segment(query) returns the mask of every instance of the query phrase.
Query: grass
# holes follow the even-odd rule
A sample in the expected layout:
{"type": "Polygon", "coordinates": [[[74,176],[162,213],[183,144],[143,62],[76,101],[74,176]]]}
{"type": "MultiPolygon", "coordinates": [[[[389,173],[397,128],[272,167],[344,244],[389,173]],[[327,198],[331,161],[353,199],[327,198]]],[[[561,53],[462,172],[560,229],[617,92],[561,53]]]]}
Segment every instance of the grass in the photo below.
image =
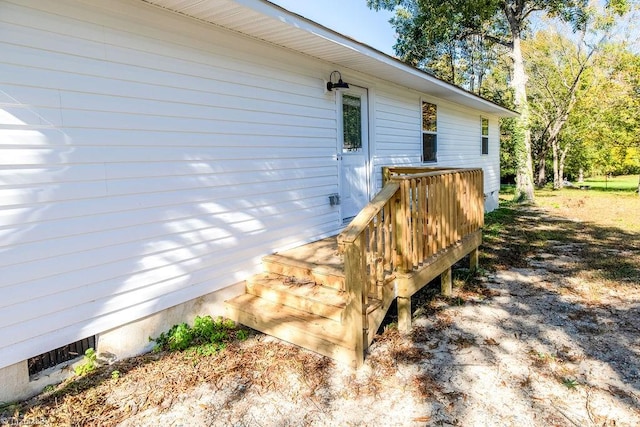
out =
{"type": "Polygon", "coordinates": [[[618,228],[625,231],[640,232],[640,218],[637,214],[640,208],[640,196],[630,191],[589,191],[567,188],[562,190],[555,191],[550,189],[536,190],[536,201],[539,206],[549,208],[556,213],[569,218],[603,226],[618,228]]]}
{"type": "Polygon", "coordinates": [[[593,189],[605,191],[628,191],[633,192],[638,190],[638,175],[627,175],[625,176],[617,176],[609,178],[605,176],[597,177],[593,177],[585,179],[585,184],[590,186],[593,189]]]}
{"type": "MultiPolygon", "coordinates": [[[[610,289],[632,288],[640,282],[640,199],[633,191],[587,191],[569,188],[555,191],[551,189],[536,190],[536,207],[530,210],[521,209],[510,201],[510,188],[506,188],[501,197],[501,208],[486,215],[482,265],[486,268],[495,270],[526,266],[533,255],[541,250],[559,255],[565,254],[552,248],[564,243],[578,242],[582,245],[578,253],[581,261],[575,264],[566,274],[573,275],[582,281],[583,286],[579,291],[582,296],[595,303],[610,289]]],[[[619,182],[631,182],[628,178],[619,182]]]]}

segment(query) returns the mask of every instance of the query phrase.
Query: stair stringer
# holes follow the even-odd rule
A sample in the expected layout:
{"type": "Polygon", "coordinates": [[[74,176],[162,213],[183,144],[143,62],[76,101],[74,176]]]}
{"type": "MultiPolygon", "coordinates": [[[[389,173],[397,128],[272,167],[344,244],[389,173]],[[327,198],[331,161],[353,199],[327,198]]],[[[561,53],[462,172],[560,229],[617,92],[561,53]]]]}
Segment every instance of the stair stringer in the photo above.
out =
{"type": "Polygon", "coordinates": [[[378,330],[384,319],[389,309],[396,298],[396,289],[395,280],[386,283],[383,287],[383,301],[375,300],[376,302],[375,306],[370,306],[367,311],[367,322],[368,326],[367,335],[367,347],[373,342],[378,330]]]}

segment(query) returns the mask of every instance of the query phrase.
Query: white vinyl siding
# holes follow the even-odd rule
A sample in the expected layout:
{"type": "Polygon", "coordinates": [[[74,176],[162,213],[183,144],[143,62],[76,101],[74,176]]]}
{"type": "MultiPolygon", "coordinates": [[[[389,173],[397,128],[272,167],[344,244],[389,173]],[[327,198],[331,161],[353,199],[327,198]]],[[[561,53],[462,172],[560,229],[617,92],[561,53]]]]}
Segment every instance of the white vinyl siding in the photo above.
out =
{"type": "MultiPolygon", "coordinates": [[[[496,201],[499,188],[499,121],[497,117],[486,116],[489,120],[489,155],[480,156],[478,145],[478,122],[479,112],[440,99],[398,88],[391,91],[378,89],[376,93],[376,154],[374,159],[375,193],[381,188],[381,167],[391,165],[434,166],[445,166],[471,168],[480,167],[484,169],[486,194],[495,193],[496,201]],[[438,105],[438,157],[437,162],[426,164],[421,163],[422,149],[421,100],[438,105]]],[[[496,208],[493,204],[487,203],[487,209],[496,208]]]]}
{"type": "Polygon", "coordinates": [[[0,187],[0,336],[0,366],[5,366],[87,336],[92,335],[233,284],[258,270],[262,254],[334,233],[339,225],[338,210],[329,206],[327,195],[337,192],[335,101],[323,93],[319,64],[292,54],[144,4],[58,1],[33,1],[3,2],[0,17],[0,187]]]}
{"type": "Polygon", "coordinates": [[[382,178],[381,171],[382,166],[419,165],[421,161],[421,139],[417,137],[421,131],[421,113],[416,100],[420,97],[413,92],[397,88],[377,88],[374,107],[376,111],[375,134],[376,147],[373,161],[374,169],[375,194],[381,187],[382,178]]]}
{"type": "MultiPolygon", "coordinates": [[[[323,82],[336,66],[137,1],[109,0],[11,0],[0,3],[0,273],[0,368],[242,281],[259,268],[261,255],[337,233],[342,225],[338,207],[329,206],[328,195],[338,193],[337,124],[335,93],[325,93],[323,82]]],[[[479,158],[477,147],[477,112],[374,78],[344,71],[343,79],[370,82],[370,133],[374,195],[381,185],[381,165],[421,165],[421,98],[438,104],[438,165],[485,168],[486,189],[499,189],[498,121],[490,116],[490,155],[479,158]]]]}

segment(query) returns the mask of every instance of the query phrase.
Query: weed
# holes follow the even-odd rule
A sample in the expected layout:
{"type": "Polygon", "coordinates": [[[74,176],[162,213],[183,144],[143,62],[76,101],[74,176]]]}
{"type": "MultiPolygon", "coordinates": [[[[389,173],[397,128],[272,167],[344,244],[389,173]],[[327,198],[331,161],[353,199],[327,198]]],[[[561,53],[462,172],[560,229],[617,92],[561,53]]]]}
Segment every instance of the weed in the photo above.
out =
{"type": "Polygon", "coordinates": [[[120,378],[120,371],[116,370],[115,370],[111,372],[111,378],[115,380],[116,380],[120,378]]]}
{"type": "Polygon", "coordinates": [[[169,339],[169,350],[184,350],[190,346],[194,338],[193,333],[188,324],[184,323],[180,323],[175,329],[171,335],[169,339]]]}
{"type": "Polygon", "coordinates": [[[93,348],[88,348],[85,352],[83,360],[83,363],[79,365],[74,368],[75,373],[79,376],[83,376],[93,371],[97,368],[97,354],[93,348]]]}
{"type": "Polygon", "coordinates": [[[56,386],[52,384],[49,384],[43,388],[42,393],[49,393],[55,390],[56,386]]]}
{"type": "Polygon", "coordinates": [[[197,356],[210,356],[215,354],[224,349],[227,343],[232,340],[232,337],[239,340],[245,340],[248,336],[247,330],[235,330],[236,326],[232,320],[226,319],[219,317],[214,319],[210,316],[196,316],[192,327],[185,323],[175,325],[166,332],[161,333],[159,337],[149,339],[156,342],[154,350],[158,351],[162,350],[177,351],[181,351],[188,350],[188,355],[197,356]],[[229,333],[236,331],[233,335],[229,333]]]}
{"type": "Polygon", "coordinates": [[[569,389],[574,389],[579,385],[578,381],[572,378],[563,378],[562,381],[563,385],[567,387],[569,389]]]}
{"type": "Polygon", "coordinates": [[[221,342],[215,342],[213,343],[208,343],[195,346],[191,347],[187,350],[187,354],[191,356],[196,356],[205,357],[214,355],[226,348],[226,344],[221,342]]]}
{"type": "Polygon", "coordinates": [[[532,353],[534,357],[534,365],[539,366],[541,366],[551,364],[557,362],[557,356],[549,353],[537,352],[533,352],[532,350],[532,353]]]}

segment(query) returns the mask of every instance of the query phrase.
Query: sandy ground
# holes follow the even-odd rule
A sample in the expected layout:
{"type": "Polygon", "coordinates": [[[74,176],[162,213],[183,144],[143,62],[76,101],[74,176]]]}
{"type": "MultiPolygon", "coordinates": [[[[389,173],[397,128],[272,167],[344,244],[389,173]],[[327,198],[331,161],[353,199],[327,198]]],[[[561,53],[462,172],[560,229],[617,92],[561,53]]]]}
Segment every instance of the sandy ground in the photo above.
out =
{"type": "MultiPolygon", "coordinates": [[[[334,425],[411,426],[416,425],[493,426],[640,426],[640,290],[637,285],[613,289],[598,295],[595,304],[592,297],[585,297],[580,280],[567,273],[577,263],[581,248],[581,243],[552,242],[548,247],[528,258],[528,268],[515,268],[484,275],[479,293],[457,289],[453,298],[433,300],[417,314],[411,335],[406,337],[389,327],[372,346],[365,367],[356,373],[330,364],[323,366],[323,381],[312,386],[305,382],[303,374],[293,372],[275,388],[255,387],[241,379],[220,389],[205,383],[176,399],[168,409],[154,408],[131,417],[121,426],[154,425],[273,426],[334,425]]],[[[246,345],[285,345],[267,337],[246,345]]]]}

